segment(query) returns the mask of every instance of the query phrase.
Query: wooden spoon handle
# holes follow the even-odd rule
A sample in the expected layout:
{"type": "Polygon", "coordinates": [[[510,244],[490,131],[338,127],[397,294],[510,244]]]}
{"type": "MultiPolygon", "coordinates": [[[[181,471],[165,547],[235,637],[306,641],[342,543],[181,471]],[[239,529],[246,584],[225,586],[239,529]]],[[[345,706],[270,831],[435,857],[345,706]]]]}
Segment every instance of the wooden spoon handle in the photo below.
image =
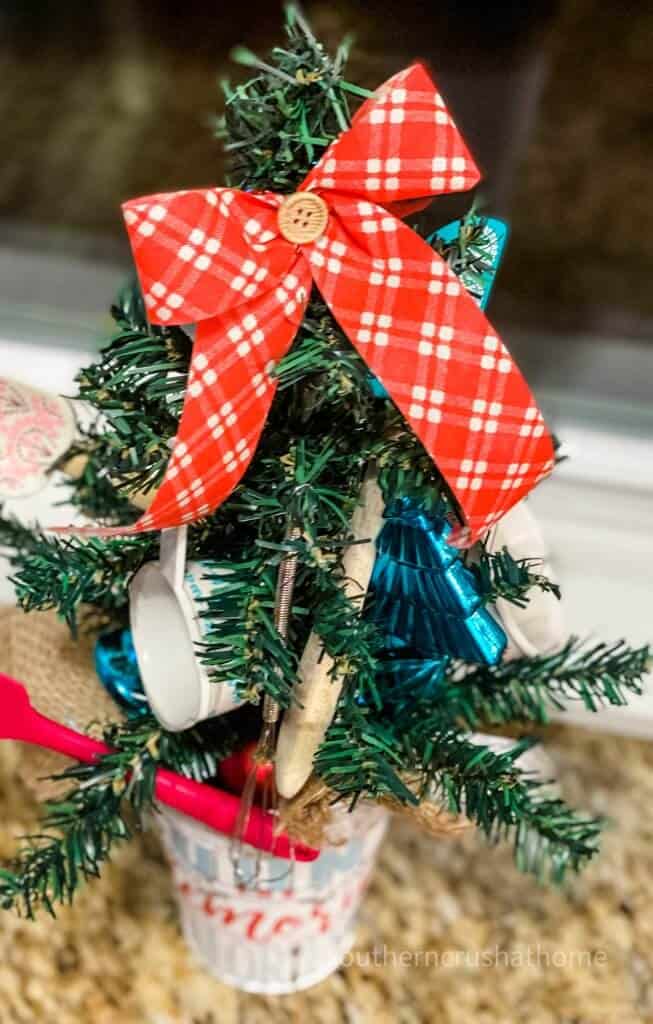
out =
{"type": "MultiPolygon", "coordinates": [[[[304,785],[312,770],[313,759],[332,719],[344,681],[342,677],[332,676],[333,661],[324,650],[320,637],[312,631],[300,661],[296,694],[299,702],[285,712],[278,738],[275,762],[275,775],[278,792],[286,799],[292,798],[304,785]]],[[[383,522],[384,501],[374,469],[369,469],[362,486],[359,501],[351,522],[352,543],[343,556],[343,567],[346,577],[344,591],[348,598],[360,601],[361,606],[369,586],[376,555],[375,541],[383,522]]]]}

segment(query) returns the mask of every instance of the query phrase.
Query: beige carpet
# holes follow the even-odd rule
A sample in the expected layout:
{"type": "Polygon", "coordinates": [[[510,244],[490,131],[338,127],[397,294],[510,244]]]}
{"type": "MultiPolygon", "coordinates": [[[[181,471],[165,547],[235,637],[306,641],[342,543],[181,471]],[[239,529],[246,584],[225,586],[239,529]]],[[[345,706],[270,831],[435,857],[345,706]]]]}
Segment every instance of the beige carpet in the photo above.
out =
{"type": "MultiPolygon", "coordinates": [[[[298,1022],[473,1024],[632,1024],[653,1020],[653,917],[651,910],[653,863],[653,745],[558,728],[549,736],[549,747],[563,776],[568,797],[615,820],[600,859],[565,895],[547,890],[515,872],[507,849],[487,849],[475,834],[433,845],[398,823],[387,842],[364,906],[357,948],[358,961],[302,995],[269,999],[242,995],[210,979],[192,961],[179,934],[169,876],[154,835],[125,847],[100,882],[88,886],[73,909],[62,911],[58,920],[21,921],[6,913],[0,917],[0,1024],[214,1024],[298,1022]]],[[[14,837],[33,822],[34,805],[20,781],[20,749],[5,743],[0,749],[0,857],[10,856],[14,837]]]]}

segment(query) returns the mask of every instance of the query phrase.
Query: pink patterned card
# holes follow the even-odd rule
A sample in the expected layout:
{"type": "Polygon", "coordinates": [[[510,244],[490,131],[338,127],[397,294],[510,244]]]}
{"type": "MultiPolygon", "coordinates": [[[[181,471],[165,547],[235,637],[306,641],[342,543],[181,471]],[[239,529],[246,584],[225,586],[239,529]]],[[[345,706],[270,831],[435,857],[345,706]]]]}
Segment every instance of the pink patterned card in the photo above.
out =
{"type": "Polygon", "coordinates": [[[0,377],[0,499],[25,497],[39,492],[47,483],[47,471],[69,448],[75,436],[75,420],[70,403],[64,398],[38,390],[13,379],[0,377]]]}

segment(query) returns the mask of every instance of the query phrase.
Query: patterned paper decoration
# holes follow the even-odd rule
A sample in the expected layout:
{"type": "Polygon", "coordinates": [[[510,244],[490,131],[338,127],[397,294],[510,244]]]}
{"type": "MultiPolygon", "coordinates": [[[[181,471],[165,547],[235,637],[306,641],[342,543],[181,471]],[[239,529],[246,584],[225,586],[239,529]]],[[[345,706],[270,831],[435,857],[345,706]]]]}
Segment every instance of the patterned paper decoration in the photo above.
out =
{"type": "Polygon", "coordinates": [[[478,170],[425,68],[415,64],[392,78],[361,106],[350,128],[335,141],[299,187],[298,193],[317,197],[329,212],[321,235],[295,243],[293,231],[308,218],[308,207],[290,230],[288,210],[295,197],[226,188],[199,189],[151,196],[125,203],[125,217],[149,317],[154,324],[198,323],[183,415],[166,475],[150,508],[133,527],[115,529],[115,533],[174,527],[210,513],[233,491],[254,454],[276,387],[273,370],[294,339],[314,282],[339,323],[437,463],[457,499],[467,530],[463,539],[471,543],[553,468],[552,442],[530,390],[499,338],[465,288],[430,246],[398,218],[425,206],[433,196],[469,189],[478,182],[478,170]],[[474,487],[466,465],[477,466],[482,486],[474,487]],[[517,479],[508,470],[514,462],[525,468],[517,479]]]}
{"type": "Polygon", "coordinates": [[[61,397],[41,391],[9,378],[0,378],[0,499],[22,498],[38,493],[47,483],[47,472],[71,445],[75,435],[75,420],[70,404],[61,397]]]}
{"type": "MultiPolygon", "coordinates": [[[[482,227],[479,237],[467,244],[473,256],[484,268],[477,272],[470,269],[462,272],[459,278],[467,290],[478,303],[481,309],[486,310],[493,289],[508,237],[508,229],[506,223],[496,218],[478,216],[477,220],[482,227]]],[[[454,242],[461,236],[461,228],[465,222],[456,220],[442,227],[427,239],[431,245],[438,240],[446,244],[454,242]]]]}

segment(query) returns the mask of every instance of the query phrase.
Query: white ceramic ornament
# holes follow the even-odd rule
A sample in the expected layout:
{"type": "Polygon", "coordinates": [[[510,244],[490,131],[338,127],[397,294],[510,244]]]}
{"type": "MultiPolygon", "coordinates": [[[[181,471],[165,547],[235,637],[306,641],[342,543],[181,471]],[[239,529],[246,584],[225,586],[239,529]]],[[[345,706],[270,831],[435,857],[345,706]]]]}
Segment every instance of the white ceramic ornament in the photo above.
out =
{"type": "MultiPolygon", "coordinates": [[[[495,607],[509,641],[503,660],[510,660],[519,657],[532,657],[552,653],[562,648],[569,638],[569,631],[565,623],[560,600],[552,593],[533,586],[528,595],[528,604],[522,608],[502,598],[497,599],[495,607]]],[[[555,573],[547,560],[549,552],[538,524],[526,501],[522,500],[502,517],[486,538],[486,548],[491,554],[506,547],[514,559],[536,559],[539,563],[535,570],[555,582],[555,573]]]]}
{"type": "Polygon", "coordinates": [[[62,397],[39,390],[12,379],[0,377],[0,499],[24,498],[36,494],[46,486],[48,472],[56,461],[64,454],[73,442],[76,431],[75,419],[70,403],[62,397]]]}
{"type": "Polygon", "coordinates": [[[223,714],[245,703],[236,695],[234,686],[210,680],[208,669],[200,662],[196,645],[206,636],[210,621],[201,616],[203,600],[221,586],[215,579],[217,568],[211,561],[186,562],[187,527],[161,531],[159,562],[147,562],[135,575],[129,587],[131,632],[141,677],[151,709],[164,728],[173,731],[186,729],[207,718],[223,714]]]}

